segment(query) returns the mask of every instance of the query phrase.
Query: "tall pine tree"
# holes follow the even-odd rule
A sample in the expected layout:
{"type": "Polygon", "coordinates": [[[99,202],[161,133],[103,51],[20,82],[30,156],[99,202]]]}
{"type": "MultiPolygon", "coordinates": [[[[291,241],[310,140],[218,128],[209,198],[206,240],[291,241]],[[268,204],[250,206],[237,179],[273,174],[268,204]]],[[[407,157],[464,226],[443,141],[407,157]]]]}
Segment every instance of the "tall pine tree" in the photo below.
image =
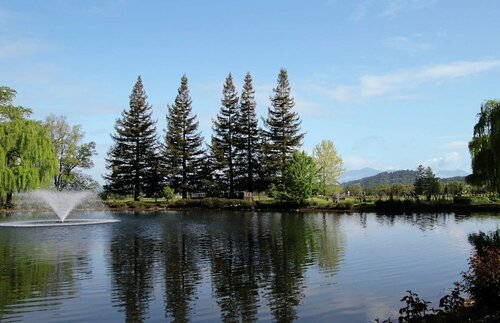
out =
{"type": "Polygon", "coordinates": [[[239,183],[239,188],[245,191],[253,192],[256,187],[259,172],[260,146],[260,136],[258,126],[258,122],[255,109],[256,105],[251,74],[247,73],[244,79],[244,83],[240,101],[240,111],[236,129],[236,142],[237,152],[236,157],[238,168],[237,168],[239,183]]]}
{"type": "Polygon", "coordinates": [[[266,177],[267,184],[279,184],[287,161],[291,156],[301,145],[304,134],[300,132],[300,126],[301,122],[297,113],[292,110],[295,104],[292,96],[286,69],[281,69],[278,78],[278,84],[273,90],[274,94],[271,98],[271,107],[268,108],[268,117],[264,121],[265,128],[263,132],[264,137],[263,148],[263,171],[266,177]]]}
{"type": "Polygon", "coordinates": [[[223,97],[221,101],[221,107],[216,119],[213,122],[213,132],[212,149],[216,158],[218,171],[222,173],[222,179],[228,191],[229,197],[235,197],[236,177],[236,130],[239,119],[239,107],[238,103],[239,99],[233,83],[232,75],[229,74],[223,86],[223,97]]]}
{"type": "Polygon", "coordinates": [[[181,193],[183,198],[187,198],[189,193],[194,191],[198,187],[200,182],[201,166],[202,158],[204,151],[202,147],[203,141],[201,134],[198,130],[197,116],[192,113],[191,100],[189,93],[187,76],[183,75],[181,79],[181,83],[174,104],[168,106],[167,123],[164,157],[168,184],[175,190],[181,193]]]}
{"type": "Polygon", "coordinates": [[[134,86],[129,103],[129,109],[122,112],[122,117],[117,120],[115,126],[115,134],[111,136],[115,143],[108,152],[108,157],[106,160],[109,173],[104,177],[106,181],[105,190],[109,192],[125,195],[126,194],[133,194],[134,200],[139,200],[139,196],[142,192],[150,195],[152,188],[158,186],[156,182],[160,180],[159,176],[154,176],[157,174],[158,154],[158,146],[155,122],[151,119],[152,109],[148,103],[146,94],[142,82],[140,75],[134,86]]]}

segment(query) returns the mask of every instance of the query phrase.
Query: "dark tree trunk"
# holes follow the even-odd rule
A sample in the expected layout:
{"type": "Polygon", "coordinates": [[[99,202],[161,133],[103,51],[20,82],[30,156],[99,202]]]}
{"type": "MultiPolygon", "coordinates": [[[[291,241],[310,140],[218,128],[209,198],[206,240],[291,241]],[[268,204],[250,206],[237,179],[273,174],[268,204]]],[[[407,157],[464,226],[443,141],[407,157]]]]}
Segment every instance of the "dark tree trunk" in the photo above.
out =
{"type": "Polygon", "coordinates": [[[12,204],[13,196],[13,192],[11,191],[6,194],[6,206],[7,208],[11,208],[13,206],[12,204]]]}

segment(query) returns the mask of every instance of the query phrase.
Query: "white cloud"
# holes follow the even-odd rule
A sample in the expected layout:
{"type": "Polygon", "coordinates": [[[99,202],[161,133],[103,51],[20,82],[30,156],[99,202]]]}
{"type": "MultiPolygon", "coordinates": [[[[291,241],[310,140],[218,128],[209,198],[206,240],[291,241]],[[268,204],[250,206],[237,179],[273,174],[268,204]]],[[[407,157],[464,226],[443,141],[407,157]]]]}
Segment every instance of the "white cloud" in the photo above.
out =
{"type": "Polygon", "coordinates": [[[385,46],[398,50],[412,53],[419,52],[432,48],[432,45],[429,43],[419,42],[412,39],[408,37],[400,36],[394,36],[392,37],[384,38],[383,42],[385,46]]]}
{"type": "Polygon", "coordinates": [[[360,78],[361,88],[361,94],[365,97],[370,97],[393,93],[404,89],[413,88],[426,83],[439,83],[462,77],[478,74],[500,67],[500,60],[480,60],[478,61],[461,61],[447,64],[443,64],[417,69],[402,71],[379,76],[373,75],[365,75],[360,78]]]}
{"type": "Polygon", "coordinates": [[[300,95],[295,95],[294,99],[295,103],[295,111],[302,117],[323,117],[328,114],[332,112],[331,109],[328,109],[323,105],[313,100],[307,98],[300,95]]]}
{"type": "Polygon", "coordinates": [[[433,5],[438,1],[434,0],[385,0],[385,5],[382,11],[382,15],[387,16],[394,16],[398,14],[403,12],[416,10],[420,9],[427,8],[433,5]]]}
{"type": "Polygon", "coordinates": [[[431,158],[421,163],[422,165],[430,167],[435,170],[452,170],[459,169],[463,165],[463,161],[461,155],[455,151],[451,152],[445,154],[444,156],[431,158]]]}
{"type": "MultiPolygon", "coordinates": [[[[327,85],[323,82],[309,82],[306,87],[319,94],[338,101],[357,100],[383,96],[389,96],[397,99],[408,98],[408,95],[404,90],[413,89],[419,86],[432,83],[437,84],[490,71],[496,69],[500,68],[500,59],[490,59],[492,60],[461,61],[424,67],[402,70],[381,75],[373,75],[369,74],[360,76],[358,80],[358,85],[351,86],[339,85],[327,85]]],[[[415,94],[411,94],[409,98],[413,98],[415,94]]]]}
{"type": "Polygon", "coordinates": [[[377,160],[370,160],[362,157],[350,155],[351,156],[343,156],[343,162],[345,170],[356,170],[364,168],[370,168],[379,170],[384,171],[390,171],[394,170],[401,169],[401,165],[388,165],[381,162],[377,160]]]}
{"type": "Polygon", "coordinates": [[[0,8],[0,24],[5,24],[7,21],[9,16],[7,12],[3,9],[0,8]]]}
{"type": "Polygon", "coordinates": [[[372,167],[373,165],[372,166],[373,163],[364,158],[356,156],[347,156],[343,158],[344,167],[348,170],[365,168],[366,167],[372,167]]]}
{"type": "Polygon", "coordinates": [[[362,20],[369,15],[376,15],[386,17],[393,17],[405,12],[409,12],[421,9],[428,8],[437,3],[437,0],[366,0],[357,4],[351,16],[351,20],[358,21],[362,20]]]}
{"type": "Polygon", "coordinates": [[[0,39],[0,59],[16,58],[20,56],[25,56],[34,54],[47,49],[50,47],[45,43],[38,40],[22,39],[16,40],[0,39]]]}
{"type": "Polygon", "coordinates": [[[7,24],[16,19],[18,19],[22,18],[22,16],[15,12],[2,8],[0,8],[0,25],[3,25],[7,24]]]}
{"type": "Polygon", "coordinates": [[[469,142],[457,140],[459,141],[455,141],[449,142],[441,146],[441,148],[446,149],[455,149],[466,148],[468,147],[468,143],[469,142]]]}
{"type": "Polygon", "coordinates": [[[344,85],[340,85],[332,87],[329,86],[323,82],[319,83],[310,82],[301,86],[301,89],[310,92],[316,93],[326,97],[333,100],[340,101],[348,101],[352,99],[354,95],[353,91],[354,89],[353,87],[344,85]]]}
{"type": "Polygon", "coordinates": [[[357,5],[354,10],[354,11],[351,16],[351,18],[355,21],[359,21],[363,19],[367,16],[369,10],[374,1],[370,0],[367,0],[359,3],[357,5]]]}

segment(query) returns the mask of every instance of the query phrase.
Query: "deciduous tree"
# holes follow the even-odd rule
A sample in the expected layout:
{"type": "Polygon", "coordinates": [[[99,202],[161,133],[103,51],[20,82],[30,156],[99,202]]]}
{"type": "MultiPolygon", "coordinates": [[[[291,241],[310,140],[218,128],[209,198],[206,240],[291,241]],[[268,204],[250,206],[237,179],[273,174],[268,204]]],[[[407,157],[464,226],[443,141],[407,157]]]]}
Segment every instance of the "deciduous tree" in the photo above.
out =
{"type": "Polygon", "coordinates": [[[319,144],[314,147],[313,154],[319,172],[320,190],[326,196],[326,190],[327,186],[331,186],[336,185],[339,178],[342,174],[344,170],[342,158],[338,154],[332,140],[322,140],[319,144]]]}
{"type": "Polygon", "coordinates": [[[468,183],[479,186],[484,185],[490,190],[500,193],[500,101],[494,100],[489,100],[481,106],[481,110],[478,116],[478,121],[474,127],[473,137],[469,144],[469,149],[471,156],[473,173],[466,178],[468,183]]]}
{"type": "Polygon", "coordinates": [[[318,171],[313,157],[308,156],[305,152],[300,152],[296,151],[286,163],[283,175],[282,183],[278,187],[278,196],[282,199],[288,200],[299,203],[304,203],[306,199],[312,196],[317,191],[318,175],[318,171]]]}
{"type": "Polygon", "coordinates": [[[89,184],[95,181],[81,173],[81,169],[88,169],[93,167],[92,157],[96,155],[95,144],[93,141],[85,143],[81,143],[84,135],[79,125],[70,126],[64,116],[57,116],[50,114],[45,120],[44,124],[47,126],[53,147],[58,163],[58,172],[54,177],[54,185],[56,189],[61,190],[69,187],[74,188],[86,188],[90,185],[85,184],[85,181],[90,180],[89,184]]]}
{"type": "Polygon", "coordinates": [[[22,107],[13,105],[16,91],[7,87],[0,87],[0,197],[6,194],[6,205],[11,206],[14,192],[21,192],[37,188],[49,182],[56,172],[56,160],[55,156],[47,129],[41,122],[29,119],[32,110],[22,107]]]}

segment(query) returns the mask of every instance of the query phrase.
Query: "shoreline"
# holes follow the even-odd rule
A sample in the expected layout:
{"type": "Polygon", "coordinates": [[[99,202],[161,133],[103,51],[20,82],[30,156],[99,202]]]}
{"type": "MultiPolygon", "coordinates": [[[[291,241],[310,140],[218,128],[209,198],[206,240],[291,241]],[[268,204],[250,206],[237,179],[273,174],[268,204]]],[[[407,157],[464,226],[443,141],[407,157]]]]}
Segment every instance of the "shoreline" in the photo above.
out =
{"type": "MultiPolygon", "coordinates": [[[[264,212],[289,212],[306,213],[311,212],[346,213],[354,213],[385,212],[390,214],[399,213],[410,213],[433,212],[452,213],[461,212],[465,213],[484,212],[500,212],[500,204],[485,204],[471,205],[449,204],[445,205],[441,204],[432,205],[422,204],[413,204],[410,206],[403,206],[399,205],[395,207],[388,206],[366,205],[356,205],[346,208],[338,208],[315,206],[294,207],[277,205],[270,207],[251,207],[238,205],[234,205],[227,207],[201,207],[197,206],[171,207],[165,206],[160,203],[150,204],[110,206],[105,203],[106,208],[100,208],[84,209],[87,210],[117,212],[129,211],[140,212],[175,211],[203,210],[212,211],[235,211],[239,212],[243,211],[264,212]]],[[[0,214],[6,215],[10,213],[21,212],[46,211],[50,211],[50,209],[18,209],[16,208],[8,209],[2,208],[0,214]]],[[[74,210],[78,210],[83,210],[78,208],[74,210]]]]}

